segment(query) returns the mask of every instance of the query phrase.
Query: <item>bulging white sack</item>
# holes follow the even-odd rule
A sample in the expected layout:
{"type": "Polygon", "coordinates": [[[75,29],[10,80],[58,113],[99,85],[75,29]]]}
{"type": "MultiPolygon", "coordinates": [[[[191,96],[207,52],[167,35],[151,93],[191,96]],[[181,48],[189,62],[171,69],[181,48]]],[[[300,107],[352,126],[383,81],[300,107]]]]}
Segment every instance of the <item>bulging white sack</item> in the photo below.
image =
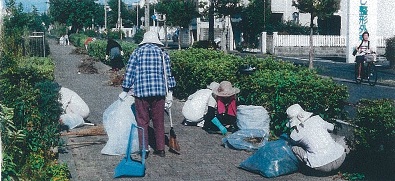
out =
{"type": "MultiPolygon", "coordinates": [[[[134,103],[134,99],[132,96],[128,96],[123,101],[119,99],[113,103],[107,108],[103,114],[103,125],[108,136],[108,140],[105,146],[101,151],[102,154],[113,155],[118,155],[125,154],[127,148],[129,135],[130,135],[131,124],[137,124],[134,113],[132,111],[131,107],[134,103]]],[[[133,136],[131,152],[133,153],[139,151],[139,144],[138,133],[137,130],[133,136]]]]}
{"type": "Polygon", "coordinates": [[[269,136],[270,130],[270,118],[269,114],[265,108],[261,106],[245,105],[241,105],[237,107],[237,125],[239,129],[257,129],[264,130],[269,136]]]}
{"type": "Polygon", "coordinates": [[[60,120],[61,120],[63,124],[69,127],[69,129],[73,129],[84,124],[84,120],[80,115],[73,113],[67,113],[60,116],[60,120]]]}
{"type": "Polygon", "coordinates": [[[62,103],[62,107],[66,114],[71,113],[72,113],[80,115],[83,119],[85,119],[89,116],[90,112],[88,105],[84,102],[82,98],[75,92],[67,88],[63,87],[60,90],[61,98],[60,102],[62,103]]]}

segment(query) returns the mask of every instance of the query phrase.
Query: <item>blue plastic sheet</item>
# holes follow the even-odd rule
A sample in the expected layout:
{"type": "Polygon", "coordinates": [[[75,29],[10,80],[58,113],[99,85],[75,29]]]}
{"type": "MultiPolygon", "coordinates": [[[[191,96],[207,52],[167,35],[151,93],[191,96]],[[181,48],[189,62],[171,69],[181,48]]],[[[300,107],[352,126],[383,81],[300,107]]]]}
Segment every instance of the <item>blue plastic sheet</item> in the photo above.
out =
{"type": "Polygon", "coordinates": [[[248,171],[260,174],[265,177],[271,178],[272,177],[276,177],[282,175],[290,174],[296,172],[298,169],[298,161],[296,157],[292,151],[290,146],[285,139],[280,139],[276,141],[272,141],[268,142],[251,156],[241,163],[239,167],[248,171]]]}

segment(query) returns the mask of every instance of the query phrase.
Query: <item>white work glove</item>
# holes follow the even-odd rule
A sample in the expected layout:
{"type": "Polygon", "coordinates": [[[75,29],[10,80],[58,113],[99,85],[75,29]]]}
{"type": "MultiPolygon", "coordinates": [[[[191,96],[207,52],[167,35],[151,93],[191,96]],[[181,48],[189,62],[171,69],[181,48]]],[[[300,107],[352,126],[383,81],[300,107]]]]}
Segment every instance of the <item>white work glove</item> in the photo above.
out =
{"type": "Polygon", "coordinates": [[[121,54],[122,57],[124,54],[124,52],[123,51],[120,52],[121,54]]]}
{"type": "Polygon", "coordinates": [[[173,91],[169,91],[166,96],[165,101],[165,108],[167,109],[171,108],[173,99],[172,92],[173,91]]]}
{"type": "Polygon", "coordinates": [[[107,54],[105,57],[105,60],[108,60],[109,56],[107,54]]]}
{"type": "Polygon", "coordinates": [[[124,101],[128,95],[128,93],[123,91],[119,94],[119,96],[120,100],[124,101]]]}

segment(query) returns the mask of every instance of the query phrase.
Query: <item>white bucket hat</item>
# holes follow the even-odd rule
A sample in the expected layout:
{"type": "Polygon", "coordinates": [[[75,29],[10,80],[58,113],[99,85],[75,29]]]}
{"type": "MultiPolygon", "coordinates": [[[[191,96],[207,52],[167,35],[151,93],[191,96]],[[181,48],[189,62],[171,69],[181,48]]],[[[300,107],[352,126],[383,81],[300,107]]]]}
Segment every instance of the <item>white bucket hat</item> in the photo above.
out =
{"type": "Polygon", "coordinates": [[[287,108],[286,112],[288,116],[289,120],[290,119],[287,125],[287,126],[291,128],[302,123],[312,116],[313,114],[314,113],[304,111],[302,107],[298,104],[294,104],[287,108]]]}
{"type": "Polygon", "coordinates": [[[211,84],[207,86],[208,89],[213,90],[218,88],[220,84],[216,82],[211,82],[213,83],[209,83],[211,84]]]}
{"type": "Polygon", "coordinates": [[[218,96],[223,97],[229,97],[236,94],[240,92],[240,89],[236,88],[232,86],[231,82],[227,81],[222,81],[217,88],[213,89],[213,93],[218,96]]]}
{"type": "Polygon", "coordinates": [[[144,36],[142,42],[138,45],[144,45],[142,44],[150,43],[159,45],[163,46],[163,43],[159,40],[158,35],[156,32],[152,31],[149,31],[145,33],[144,32],[144,36]]]}

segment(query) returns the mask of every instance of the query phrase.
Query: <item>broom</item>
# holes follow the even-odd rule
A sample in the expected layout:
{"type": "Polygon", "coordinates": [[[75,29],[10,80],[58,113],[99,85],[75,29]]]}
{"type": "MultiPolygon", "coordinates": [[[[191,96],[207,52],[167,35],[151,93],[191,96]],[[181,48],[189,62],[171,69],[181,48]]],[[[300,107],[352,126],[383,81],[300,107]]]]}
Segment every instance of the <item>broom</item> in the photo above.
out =
{"type": "MultiPolygon", "coordinates": [[[[176,154],[180,154],[180,147],[177,140],[176,139],[176,134],[173,127],[172,116],[171,111],[171,107],[168,108],[168,112],[170,123],[170,130],[169,147],[169,152],[175,153],[176,154]]],[[[168,84],[167,79],[166,65],[164,55],[164,53],[162,53],[162,58],[164,74],[165,86],[166,90],[166,94],[170,93],[169,92],[168,84]]]]}

